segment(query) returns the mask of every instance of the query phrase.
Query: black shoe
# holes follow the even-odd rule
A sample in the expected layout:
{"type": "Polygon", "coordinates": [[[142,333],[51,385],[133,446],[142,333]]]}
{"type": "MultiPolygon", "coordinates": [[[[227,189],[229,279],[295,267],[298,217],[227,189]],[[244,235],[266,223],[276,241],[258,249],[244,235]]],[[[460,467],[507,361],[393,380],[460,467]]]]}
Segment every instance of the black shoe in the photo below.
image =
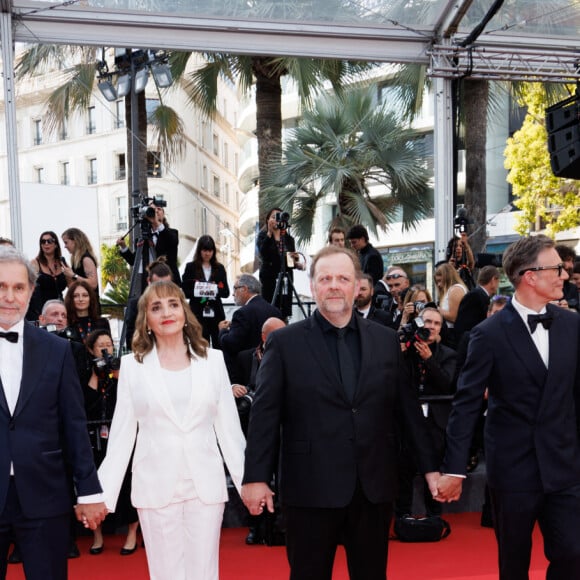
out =
{"type": "Polygon", "coordinates": [[[80,552],[78,547],[74,541],[69,547],[68,556],[66,556],[70,559],[72,559],[80,557],[80,552]]]}
{"type": "Polygon", "coordinates": [[[246,545],[252,545],[261,544],[264,542],[263,541],[257,530],[254,528],[249,528],[249,532],[245,540],[246,545]]]}
{"type": "Polygon", "coordinates": [[[120,555],[123,556],[127,556],[133,554],[137,550],[138,546],[137,542],[133,548],[128,548],[122,547],[120,550],[120,555]]]}
{"type": "Polygon", "coordinates": [[[16,545],[15,545],[7,560],[9,564],[17,564],[22,562],[22,560],[20,552],[16,545]]]}
{"type": "Polygon", "coordinates": [[[94,547],[94,546],[89,549],[89,553],[92,555],[98,555],[102,553],[104,549],[104,545],[100,545],[102,546],[94,547]]]}

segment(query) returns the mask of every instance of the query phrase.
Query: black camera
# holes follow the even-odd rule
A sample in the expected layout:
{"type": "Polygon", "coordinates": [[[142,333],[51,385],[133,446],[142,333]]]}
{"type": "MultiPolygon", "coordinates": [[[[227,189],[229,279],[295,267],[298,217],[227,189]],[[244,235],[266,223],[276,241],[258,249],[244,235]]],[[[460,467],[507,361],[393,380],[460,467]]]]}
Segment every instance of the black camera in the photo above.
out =
{"type": "Polygon", "coordinates": [[[423,311],[423,310],[426,306],[426,302],[422,301],[415,301],[414,303],[414,307],[415,313],[419,314],[419,313],[423,311]]]}
{"type": "Polygon", "coordinates": [[[141,237],[144,239],[151,239],[152,237],[151,219],[155,217],[156,211],[155,213],[155,207],[165,207],[167,206],[167,202],[161,198],[155,197],[148,197],[140,196],[139,203],[131,208],[133,219],[140,224],[141,230],[141,237]],[[153,204],[154,208],[149,204],[153,204]]]}
{"type": "Polygon", "coordinates": [[[397,311],[397,302],[391,294],[377,294],[374,299],[376,308],[383,310],[388,313],[393,314],[397,311]]]}
{"type": "Polygon", "coordinates": [[[99,379],[103,379],[107,377],[111,372],[119,370],[120,366],[120,359],[111,355],[106,349],[101,349],[101,357],[93,358],[93,366],[95,373],[99,379]]]}
{"type": "Polygon", "coordinates": [[[457,209],[456,214],[454,220],[454,230],[458,233],[466,233],[468,225],[474,222],[468,218],[468,213],[466,208],[460,205],[457,209]]]}
{"type": "Polygon", "coordinates": [[[404,344],[408,347],[418,341],[426,342],[429,338],[430,334],[430,330],[424,327],[424,321],[420,318],[415,318],[409,323],[401,327],[398,332],[400,342],[404,344]]]}
{"type": "Polygon", "coordinates": [[[276,228],[279,230],[286,230],[290,226],[289,219],[290,221],[290,216],[288,212],[275,212],[276,228]]]}

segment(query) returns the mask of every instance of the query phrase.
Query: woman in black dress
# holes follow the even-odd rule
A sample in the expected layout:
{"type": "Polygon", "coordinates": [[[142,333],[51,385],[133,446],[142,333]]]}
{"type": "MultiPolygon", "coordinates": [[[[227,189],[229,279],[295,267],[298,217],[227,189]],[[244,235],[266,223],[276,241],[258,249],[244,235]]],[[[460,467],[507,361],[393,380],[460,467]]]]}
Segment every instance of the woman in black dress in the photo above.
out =
{"type": "Polygon", "coordinates": [[[63,265],[61,261],[61,250],[57,235],[51,231],[45,231],[40,235],[39,242],[39,250],[38,255],[30,262],[37,274],[37,278],[34,291],[32,295],[26,316],[26,320],[37,321],[44,305],[48,300],[57,299],[62,300],[62,292],[67,286],[67,282],[63,270],[63,265]]]}
{"type": "Polygon", "coordinates": [[[219,332],[218,323],[226,319],[221,299],[229,296],[230,292],[225,269],[223,265],[216,260],[216,246],[212,237],[208,235],[202,235],[198,240],[193,261],[187,264],[182,279],[182,286],[184,293],[189,300],[190,308],[202,326],[203,336],[209,343],[211,338],[211,347],[220,349],[218,338],[219,332]]]}
{"type": "MultiPolygon", "coordinates": [[[[83,390],[88,430],[94,457],[95,465],[99,467],[106,454],[110,426],[117,399],[117,388],[119,365],[119,359],[113,357],[114,348],[112,338],[108,330],[97,330],[90,333],[86,338],[86,348],[92,363],[92,370],[89,380],[83,384],[83,390]]],[[[128,529],[127,537],[123,547],[120,551],[121,555],[131,555],[137,548],[138,515],[130,500],[130,477],[126,475],[121,491],[115,515],[116,521],[116,526],[127,525],[128,529]]],[[[93,556],[102,553],[104,546],[102,527],[98,526],[94,531],[93,544],[89,551],[93,556]]]]}
{"type": "Polygon", "coordinates": [[[70,285],[64,301],[67,310],[68,324],[73,333],[73,340],[85,343],[86,338],[90,332],[99,329],[107,330],[110,334],[110,326],[108,320],[99,316],[98,311],[98,304],[94,292],[87,282],[83,280],[77,280],[70,285]]]}

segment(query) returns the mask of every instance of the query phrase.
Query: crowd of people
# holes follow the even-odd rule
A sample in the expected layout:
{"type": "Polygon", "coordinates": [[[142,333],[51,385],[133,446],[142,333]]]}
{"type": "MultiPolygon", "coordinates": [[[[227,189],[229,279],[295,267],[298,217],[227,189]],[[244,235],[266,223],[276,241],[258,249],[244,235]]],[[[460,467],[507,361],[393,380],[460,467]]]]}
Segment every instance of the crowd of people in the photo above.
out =
{"type": "MultiPolygon", "coordinates": [[[[0,477],[0,555],[14,542],[13,561],[23,561],[26,578],[66,578],[66,558],[78,555],[71,515],[93,532],[92,556],[104,552],[107,521],[128,530],[121,554],[127,556],[137,551],[139,526],[146,548],[151,579],[218,579],[220,527],[228,494],[225,468],[249,512],[247,544],[272,543],[264,518],[274,513],[287,550],[292,580],[330,580],[337,545],[344,544],[351,578],[385,579],[391,521],[414,519],[415,475],[424,474],[424,515],[432,521],[442,518],[444,503],[459,499],[464,477],[476,467],[484,449],[489,486],[482,524],[495,526],[501,579],[526,578],[533,524],[540,522],[552,579],[580,576],[580,551],[575,541],[579,526],[580,472],[580,393],[578,296],[580,272],[574,251],[543,236],[521,238],[504,253],[503,269],[513,287],[514,297],[498,294],[502,272],[494,265],[476,268],[466,235],[453,239],[446,260],[434,266],[434,295],[399,263],[386,267],[363,225],[329,230],[328,245],[313,257],[308,274],[316,312],[305,320],[287,325],[292,303],[292,270],[306,267],[278,207],[270,210],[256,243],[261,262],[259,276],[239,274],[231,285],[236,310],[228,321],[222,301],[230,295],[230,284],[211,235],[200,236],[193,259],[180,276],[177,270],[177,232],[169,227],[162,207],[150,215],[152,236],[142,246],[153,250],[143,273],[143,293],[126,307],[129,354],[116,359],[109,321],[100,314],[96,257],[85,234],[73,227],[60,236],[70,255],[70,267],[52,230],[40,234],[38,255],[30,261],[10,245],[0,247],[0,375],[5,397],[0,399],[0,463],[7,477],[0,477]],[[51,494],[51,506],[41,505],[37,498],[51,494]]],[[[122,239],[118,250],[135,269],[141,267],[122,239]]]]}

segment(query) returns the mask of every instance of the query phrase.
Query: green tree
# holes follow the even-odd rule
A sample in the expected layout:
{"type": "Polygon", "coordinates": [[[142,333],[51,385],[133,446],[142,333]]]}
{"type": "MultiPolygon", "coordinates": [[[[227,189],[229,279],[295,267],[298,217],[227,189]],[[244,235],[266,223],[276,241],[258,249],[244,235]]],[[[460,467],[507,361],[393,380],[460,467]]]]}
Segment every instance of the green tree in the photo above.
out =
{"type": "Polygon", "coordinates": [[[338,214],[331,225],[347,227],[360,222],[376,234],[378,228],[385,230],[389,224],[401,219],[404,230],[412,227],[430,211],[428,181],[429,177],[421,146],[416,133],[405,128],[395,115],[376,103],[373,89],[357,89],[338,95],[325,95],[318,98],[311,110],[305,111],[298,127],[292,131],[284,146],[283,163],[272,166],[265,182],[266,198],[269,207],[279,207],[291,213],[294,232],[299,241],[310,240],[315,212],[320,203],[336,203],[338,214]]]}
{"type": "Polygon", "coordinates": [[[129,295],[131,271],[127,263],[121,256],[116,246],[109,246],[102,244],[100,249],[101,251],[101,284],[103,289],[107,289],[101,298],[101,304],[105,313],[109,314],[114,318],[123,319],[123,308],[127,303],[129,295]]]}
{"type": "Polygon", "coordinates": [[[516,231],[522,235],[526,235],[531,230],[546,228],[548,235],[553,236],[558,232],[580,225],[580,205],[578,201],[580,193],[580,181],[555,177],[550,165],[550,158],[547,146],[548,137],[545,122],[546,97],[542,86],[536,83],[524,85],[521,89],[521,105],[527,107],[527,113],[522,126],[508,141],[505,151],[505,166],[509,171],[507,180],[513,186],[513,193],[516,198],[514,203],[522,212],[517,221],[516,231]]]}

